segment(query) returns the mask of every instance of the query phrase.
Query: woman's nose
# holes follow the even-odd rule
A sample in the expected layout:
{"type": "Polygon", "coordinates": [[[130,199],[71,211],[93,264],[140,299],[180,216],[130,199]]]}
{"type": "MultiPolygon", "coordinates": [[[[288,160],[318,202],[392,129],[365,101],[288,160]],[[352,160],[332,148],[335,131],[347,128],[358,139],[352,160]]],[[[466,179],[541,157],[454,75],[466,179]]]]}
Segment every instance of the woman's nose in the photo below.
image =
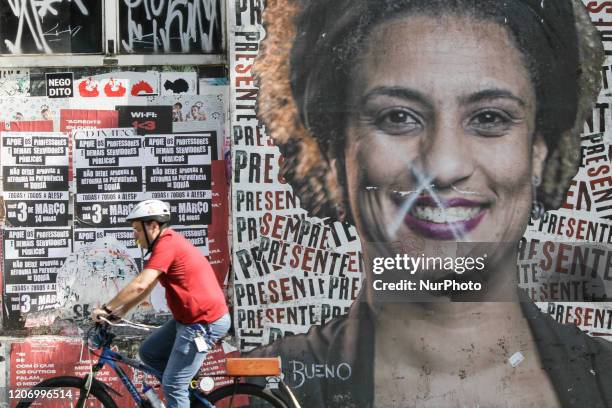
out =
{"type": "Polygon", "coordinates": [[[419,154],[420,169],[424,176],[439,188],[449,187],[469,178],[472,174],[474,170],[474,162],[468,139],[463,133],[462,129],[447,125],[434,130],[423,140],[419,154]]]}

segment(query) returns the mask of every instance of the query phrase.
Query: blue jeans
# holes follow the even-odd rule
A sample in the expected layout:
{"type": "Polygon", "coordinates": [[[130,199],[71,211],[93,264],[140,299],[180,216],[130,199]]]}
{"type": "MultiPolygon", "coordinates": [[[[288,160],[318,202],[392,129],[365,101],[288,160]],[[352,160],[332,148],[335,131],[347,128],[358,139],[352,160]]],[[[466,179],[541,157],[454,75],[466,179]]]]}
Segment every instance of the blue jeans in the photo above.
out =
{"type": "Polygon", "coordinates": [[[166,408],[190,408],[188,385],[201,366],[206,356],[206,352],[198,352],[194,340],[198,334],[204,332],[204,337],[211,346],[227,333],[230,327],[230,316],[227,314],[217,320],[207,325],[201,324],[184,325],[172,319],[167,322],[150,335],[140,346],[139,354],[142,361],[151,367],[163,373],[162,386],[166,400],[166,408]]]}

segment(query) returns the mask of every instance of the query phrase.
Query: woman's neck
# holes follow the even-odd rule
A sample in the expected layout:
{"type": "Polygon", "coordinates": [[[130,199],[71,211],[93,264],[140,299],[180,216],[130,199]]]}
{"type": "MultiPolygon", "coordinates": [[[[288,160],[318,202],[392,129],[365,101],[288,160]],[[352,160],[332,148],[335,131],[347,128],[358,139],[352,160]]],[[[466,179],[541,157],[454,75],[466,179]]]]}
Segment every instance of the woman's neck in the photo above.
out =
{"type": "Polygon", "coordinates": [[[512,302],[465,302],[437,303],[386,304],[378,308],[374,318],[376,353],[379,358],[397,359],[404,355],[408,360],[407,365],[430,364],[433,370],[443,370],[464,363],[459,357],[465,355],[465,351],[478,351],[472,355],[474,367],[485,369],[497,364],[506,364],[510,357],[519,350],[523,354],[532,356],[536,353],[527,320],[524,318],[520,304],[512,302]]]}

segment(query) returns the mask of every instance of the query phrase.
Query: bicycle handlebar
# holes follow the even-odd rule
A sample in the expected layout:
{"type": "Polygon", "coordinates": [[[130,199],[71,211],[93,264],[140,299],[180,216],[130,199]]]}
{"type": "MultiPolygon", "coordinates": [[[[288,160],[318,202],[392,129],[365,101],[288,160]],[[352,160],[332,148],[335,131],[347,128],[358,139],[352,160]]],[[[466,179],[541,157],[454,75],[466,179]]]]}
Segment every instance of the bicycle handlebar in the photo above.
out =
{"type": "Polygon", "coordinates": [[[113,320],[100,316],[99,318],[102,322],[98,322],[87,331],[86,338],[89,348],[94,349],[98,349],[110,345],[110,344],[115,336],[116,335],[109,331],[109,327],[130,327],[148,331],[158,327],[133,322],[123,318],[111,319],[113,320]]]}

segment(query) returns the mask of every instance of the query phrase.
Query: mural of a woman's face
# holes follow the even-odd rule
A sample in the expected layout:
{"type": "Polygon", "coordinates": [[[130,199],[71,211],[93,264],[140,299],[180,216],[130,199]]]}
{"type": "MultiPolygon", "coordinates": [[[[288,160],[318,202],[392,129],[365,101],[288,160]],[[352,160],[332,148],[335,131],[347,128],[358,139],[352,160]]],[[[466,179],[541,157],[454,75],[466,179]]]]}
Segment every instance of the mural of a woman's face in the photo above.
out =
{"type": "Polygon", "coordinates": [[[385,22],[375,27],[369,35],[351,76],[349,104],[351,110],[346,125],[345,164],[349,205],[362,239],[375,241],[418,242],[440,246],[445,241],[496,242],[517,242],[523,234],[530,213],[533,175],[540,175],[546,152],[544,141],[535,134],[536,101],[534,88],[523,57],[504,28],[492,22],[476,21],[470,17],[457,15],[437,17],[417,15],[385,22]]]}

